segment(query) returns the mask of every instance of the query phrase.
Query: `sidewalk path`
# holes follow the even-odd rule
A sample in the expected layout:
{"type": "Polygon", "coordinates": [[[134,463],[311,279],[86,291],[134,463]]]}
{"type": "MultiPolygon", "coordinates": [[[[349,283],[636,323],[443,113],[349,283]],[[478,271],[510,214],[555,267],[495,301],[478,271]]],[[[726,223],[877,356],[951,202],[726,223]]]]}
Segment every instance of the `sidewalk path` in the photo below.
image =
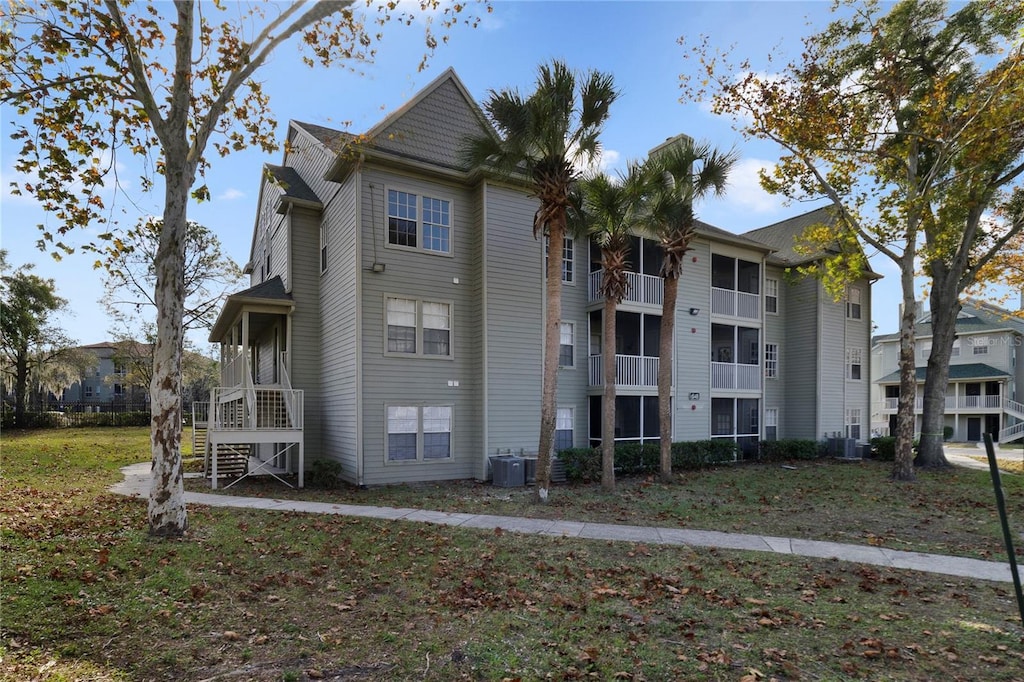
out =
{"type": "MultiPolygon", "coordinates": [[[[415,509],[283,500],[185,492],[186,503],[218,507],[229,507],[322,514],[330,514],[386,520],[397,520],[491,530],[498,528],[519,533],[652,544],[733,549],[832,559],[969,578],[1006,582],[1012,582],[1009,564],[968,558],[894,550],[878,547],[788,538],[674,528],[603,524],[462,513],[453,513],[415,509]]],[[[121,468],[126,480],[109,488],[113,493],[144,498],[149,494],[150,463],[141,463],[121,468]]]]}

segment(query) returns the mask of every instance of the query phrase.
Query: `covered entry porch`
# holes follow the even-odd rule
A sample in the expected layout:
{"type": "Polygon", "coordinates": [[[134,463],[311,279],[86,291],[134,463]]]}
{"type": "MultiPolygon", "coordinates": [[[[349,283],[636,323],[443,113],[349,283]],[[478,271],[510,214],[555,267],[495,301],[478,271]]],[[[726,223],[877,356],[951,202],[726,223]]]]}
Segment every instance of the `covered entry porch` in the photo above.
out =
{"type": "Polygon", "coordinates": [[[298,488],[304,486],[304,391],[292,388],[290,377],[290,320],[294,305],[291,295],[285,291],[280,277],[275,278],[229,297],[211,332],[209,340],[221,346],[221,370],[220,385],[211,390],[209,404],[194,407],[194,434],[203,441],[194,443],[195,452],[203,451],[205,473],[215,490],[221,481],[229,481],[226,487],[250,475],[271,476],[290,486],[283,476],[296,474],[298,488]]]}

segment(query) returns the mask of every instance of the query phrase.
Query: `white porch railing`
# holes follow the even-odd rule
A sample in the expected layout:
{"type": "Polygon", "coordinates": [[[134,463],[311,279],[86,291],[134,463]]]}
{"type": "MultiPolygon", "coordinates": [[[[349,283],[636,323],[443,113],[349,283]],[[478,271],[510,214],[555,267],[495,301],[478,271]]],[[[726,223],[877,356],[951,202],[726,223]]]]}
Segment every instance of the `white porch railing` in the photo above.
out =
{"type": "MultiPolygon", "coordinates": [[[[623,387],[657,387],[658,381],[659,358],[646,356],[620,355],[616,354],[615,359],[616,386],[623,387]]],[[[588,358],[588,370],[589,386],[604,386],[603,375],[603,362],[602,355],[593,355],[588,358]]]]}
{"type": "MultiPolygon", "coordinates": [[[[623,302],[661,306],[663,301],[664,288],[662,277],[633,272],[625,272],[629,288],[623,302]]],[[[590,273],[588,280],[588,302],[593,303],[604,301],[599,291],[603,277],[603,270],[590,273]]]]}
{"type": "Polygon", "coordinates": [[[228,387],[217,387],[211,391],[211,400],[210,429],[222,431],[242,431],[302,430],[304,417],[303,390],[257,387],[243,389],[228,387]]]}
{"type": "MultiPolygon", "coordinates": [[[[944,405],[946,411],[959,410],[994,410],[1007,409],[1006,403],[1012,403],[1013,401],[1004,400],[1001,395],[986,395],[982,396],[945,396],[944,405]]],[[[898,398],[883,398],[883,410],[895,412],[898,408],[898,398]]],[[[915,411],[923,411],[923,397],[917,396],[915,400],[915,411]]]]}
{"type": "Polygon", "coordinates": [[[711,292],[711,313],[754,320],[761,320],[761,296],[756,294],[712,287],[711,292]]]}
{"type": "Polygon", "coordinates": [[[761,365],[752,365],[731,363],[711,362],[711,389],[752,390],[761,390],[761,365]]]}
{"type": "Polygon", "coordinates": [[[1005,443],[1014,441],[1024,437],[1024,421],[1022,421],[1003,429],[999,432],[998,439],[999,443],[1005,443]]]}
{"type": "Polygon", "coordinates": [[[221,371],[222,383],[226,386],[241,386],[251,384],[248,368],[248,355],[243,349],[233,357],[227,359],[223,362],[221,371]]]}

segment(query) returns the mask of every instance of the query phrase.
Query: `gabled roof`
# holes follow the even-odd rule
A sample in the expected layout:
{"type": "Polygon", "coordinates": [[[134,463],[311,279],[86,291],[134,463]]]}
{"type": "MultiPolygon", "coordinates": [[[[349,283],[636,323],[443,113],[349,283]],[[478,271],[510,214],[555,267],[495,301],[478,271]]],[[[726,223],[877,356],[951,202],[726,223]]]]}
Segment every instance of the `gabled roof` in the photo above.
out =
{"type": "MultiPolygon", "coordinates": [[[[972,363],[968,364],[951,364],[949,368],[949,381],[959,381],[971,379],[992,379],[1008,377],[1008,373],[983,363],[972,363]]],[[[883,384],[900,383],[900,374],[898,370],[879,379],[877,383],[883,384]]],[[[925,382],[927,371],[927,367],[916,367],[916,382],[925,382]]]]}
{"type": "Polygon", "coordinates": [[[763,242],[748,238],[747,236],[734,233],[696,219],[695,231],[698,235],[710,238],[719,241],[725,241],[740,246],[756,249],[766,253],[772,252],[773,248],[763,242]]]}
{"type": "MultiPolygon", "coordinates": [[[[811,252],[798,251],[797,247],[800,238],[809,227],[819,224],[833,224],[835,220],[833,206],[825,206],[773,224],[746,232],[743,236],[763,243],[773,248],[774,252],[768,259],[768,263],[784,267],[792,267],[807,264],[838,253],[838,247],[821,249],[811,252]]],[[[864,274],[870,279],[877,279],[882,276],[869,271],[864,274]]]]}
{"type": "MultiPolygon", "coordinates": [[[[999,307],[987,302],[969,298],[964,300],[962,304],[962,310],[956,321],[955,327],[957,335],[966,334],[987,333],[1003,331],[1024,335],[1024,319],[1010,311],[999,307]]],[[[930,338],[932,334],[931,322],[925,321],[916,323],[915,330],[915,338],[930,338]]],[[[873,339],[873,343],[888,341],[899,341],[899,332],[877,336],[873,339]]],[[[921,319],[930,320],[930,313],[921,319]]]]}
{"type": "Polygon", "coordinates": [[[280,276],[276,276],[257,285],[228,296],[215,323],[211,329],[209,337],[209,342],[220,342],[245,304],[256,304],[278,306],[285,310],[293,308],[294,304],[292,295],[286,291],[280,276]]]}
{"type": "MultiPolygon", "coordinates": [[[[281,203],[289,202],[318,208],[322,207],[322,202],[303,180],[295,169],[291,167],[266,164],[265,168],[272,178],[274,184],[281,188],[282,192],[281,203]]],[[[279,207],[279,212],[283,212],[283,208],[279,207]]]]}

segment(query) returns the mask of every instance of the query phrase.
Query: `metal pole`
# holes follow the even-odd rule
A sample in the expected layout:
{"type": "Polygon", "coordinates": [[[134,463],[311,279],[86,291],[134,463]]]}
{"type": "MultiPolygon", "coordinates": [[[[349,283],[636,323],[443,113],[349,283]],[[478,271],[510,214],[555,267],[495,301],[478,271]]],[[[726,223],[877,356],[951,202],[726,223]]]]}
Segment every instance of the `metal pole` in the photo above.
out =
{"type": "Polygon", "coordinates": [[[1024,624],[1024,597],[1014,551],[1013,543],[1005,507],[1003,491],[991,433],[985,432],[984,440],[996,498],[997,506],[1000,517],[1004,539],[1009,561],[1018,606],[1022,624],[1024,624]]]}

